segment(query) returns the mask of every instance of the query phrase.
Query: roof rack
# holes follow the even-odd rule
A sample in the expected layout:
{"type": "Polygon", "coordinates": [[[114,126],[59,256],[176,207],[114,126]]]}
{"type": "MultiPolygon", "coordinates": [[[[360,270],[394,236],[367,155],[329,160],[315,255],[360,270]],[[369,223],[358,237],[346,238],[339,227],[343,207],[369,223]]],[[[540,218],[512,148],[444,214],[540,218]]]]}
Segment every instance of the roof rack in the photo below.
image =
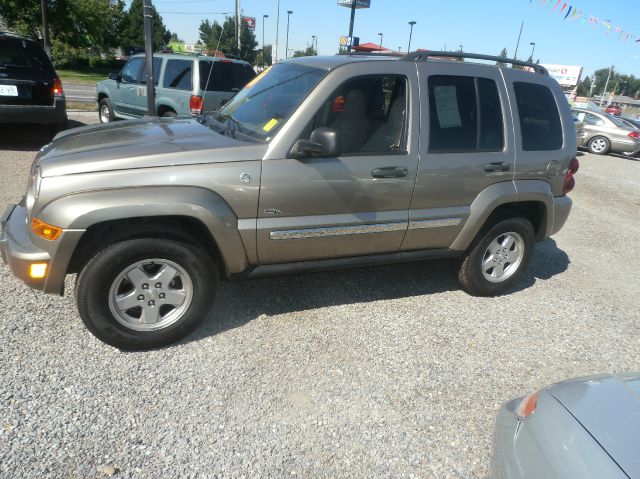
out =
{"type": "Polygon", "coordinates": [[[435,51],[426,50],[424,51],[416,51],[408,53],[401,58],[402,61],[426,61],[430,58],[467,58],[472,59],[493,61],[503,63],[509,63],[513,65],[517,65],[530,67],[536,72],[544,75],[548,75],[547,69],[541,65],[530,62],[509,58],[489,55],[459,52],[435,51]]]}
{"type": "Polygon", "coordinates": [[[336,55],[345,56],[371,56],[376,57],[376,56],[404,58],[405,54],[397,52],[379,52],[371,51],[373,52],[357,51],[350,52],[340,52],[336,55]]]}

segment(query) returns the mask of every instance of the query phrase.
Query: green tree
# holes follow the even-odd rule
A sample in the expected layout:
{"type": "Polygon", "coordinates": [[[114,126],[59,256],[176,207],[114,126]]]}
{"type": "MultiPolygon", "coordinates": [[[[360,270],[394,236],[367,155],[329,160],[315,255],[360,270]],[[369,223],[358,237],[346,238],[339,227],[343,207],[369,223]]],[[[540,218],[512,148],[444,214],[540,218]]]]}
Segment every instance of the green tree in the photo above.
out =
{"type": "Polygon", "coordinates": [[[209,51],[218,50],[222,51],[225,55],[233,56],[237,56],[253,64],[255,61],[257,54],[256,48],[258,44],[252,31],[248,29],[245,22],[241,22],[241,48],[239,52],[237,48],[236,35],[235,15],[234,17],[226,17],[224,22],[221,26],[216,20],[212,24],[206,19],[201,22],[199,29],[200,40],[204,43],[209,51]]]}
{"type": "Polygon", "coordinates": [[[587,77],[578,84],[577,93],[578,96],[588,96],[590,91],[592,82],[590,77],[587,77]]]}
{"type": "Polygon", "coordinates": [[[293,52],[292,58],[302,57],[307,56],[316,56],[317,52],[313,46],[307,46],[306,49],[302,50],[297,50],[293,52]]]}
{"type": "MultiPolygon", "coordinates": [[[[144,31],[143,0],[133,0],[123,23],[123,27],[121,41],[121,46],[130,46],[141,47],[145,46],[144,31]]],[[[167,31],[161,17],[158,13],[154,5],[153,10],[153,46],[154,50],[169,41],[171,33],[167,31]]]]}
{"type": "MultiPolygon", "coordinates": [[[[125,13],[123,1],[97,0],[47,0],[46,5],[49,22],[49,30],[54,61],[70,55],[85,55],[89,53],[101,53],[113,47],[119,46],[120,34],[125,13]]],[[[43,35],[41,20],[41,2],[37,0],[0,0],[0,11],[8,29],[22,35],[35,39],[41,39],[43,35]]]]}

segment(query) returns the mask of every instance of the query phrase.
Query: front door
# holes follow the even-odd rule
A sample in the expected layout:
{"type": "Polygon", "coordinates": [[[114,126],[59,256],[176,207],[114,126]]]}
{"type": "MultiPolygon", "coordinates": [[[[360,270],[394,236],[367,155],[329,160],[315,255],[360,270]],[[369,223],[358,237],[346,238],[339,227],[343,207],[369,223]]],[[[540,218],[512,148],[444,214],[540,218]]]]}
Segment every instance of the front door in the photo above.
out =
{"type": "Polygon", "coordinates": [[[135,105],[138,92],[140,76],[144,61],[144,57],[132,57],[121,70],[121,81],[117,84],[118,91],[114,106],[117,113],[129,116],[137,116],[137,109],[135,105]]]}
{"type": "Polygon", "coordinates": [[[409,208],[418,164],[417,135],[410,135],[411,127],[417,126],[418,110],[411,105],[418,100],[414,68],[412,77],[409,63],[389,62],[388,73],[381,72],[379,63],[375,74],[354,76],[338,71],[325,81],[323,91],[331,92],[330,96],[308,100],[301,108],[304,128],[290,139],[308,138],[313,130],[321,126],[336,129],[342,145],[341,154],[336,157],[295,159],[288,157],[265,159],[263,165],[257,227],[258,260],[263,264],[301,261],[394,252],[398,251],[407,229],[409,208]]]}

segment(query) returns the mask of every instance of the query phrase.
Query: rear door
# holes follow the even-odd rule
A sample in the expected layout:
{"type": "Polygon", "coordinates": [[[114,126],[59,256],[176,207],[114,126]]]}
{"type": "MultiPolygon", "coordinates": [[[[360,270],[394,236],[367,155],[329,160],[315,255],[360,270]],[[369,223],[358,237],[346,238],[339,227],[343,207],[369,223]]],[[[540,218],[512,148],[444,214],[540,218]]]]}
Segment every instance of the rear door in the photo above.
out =
{"type": "Polygon", "coordinates": [[[54,69],[50,61],[40,46],[30,41],[0,36],[0,105],[31,106],[53,106],[54,98],[52,91],[53,81],[56,76],[54,69]]]}
{"type": "Polygon", "coordinates": [[[195,62],[191,59],[182,59],[170,58],[166,60],[161,86],[163,89],[162,94],[170,99],[176,107],[176,112],[178,116],[191,116],[190,103],[190,98],[194,89],[194,73],[193,69],[195,62]]]}
{"type": "Polygon", "coordinates": [[[420,163],[411,207],[409,228],[401,249],[406,250],[448,247],[456,236],[469,214],[471,204],[482,190],[496,183],[512,181],[514,169],[514,143],[512,130],[506,126],[511,124],[508,96],[499,69],[480,65],[461,64],[457,62],[418,62],[421,97],[420,163]]]}

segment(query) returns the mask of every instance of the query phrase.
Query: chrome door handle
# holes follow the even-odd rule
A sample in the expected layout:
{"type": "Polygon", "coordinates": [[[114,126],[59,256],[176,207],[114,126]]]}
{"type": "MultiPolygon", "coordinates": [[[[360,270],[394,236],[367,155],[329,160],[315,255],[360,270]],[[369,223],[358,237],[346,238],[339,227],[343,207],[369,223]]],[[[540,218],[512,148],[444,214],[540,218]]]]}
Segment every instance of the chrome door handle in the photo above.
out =
{"type": "Polygon", "coordinates": [[[408,170],[406,167],[396,166],[390,166],[388,167],[384,167],[376,168],[371,171],[371,175],[376,178],[399,178],[408,176],[408,170]]]}
{"type": "Polygon", "coordinates": [[[510,169],[510,165],[505,162],[491,162],[493,163],[488,163],[484,164],[484,170],[487,172],[502,172],[507,171],[510,169]]]}

